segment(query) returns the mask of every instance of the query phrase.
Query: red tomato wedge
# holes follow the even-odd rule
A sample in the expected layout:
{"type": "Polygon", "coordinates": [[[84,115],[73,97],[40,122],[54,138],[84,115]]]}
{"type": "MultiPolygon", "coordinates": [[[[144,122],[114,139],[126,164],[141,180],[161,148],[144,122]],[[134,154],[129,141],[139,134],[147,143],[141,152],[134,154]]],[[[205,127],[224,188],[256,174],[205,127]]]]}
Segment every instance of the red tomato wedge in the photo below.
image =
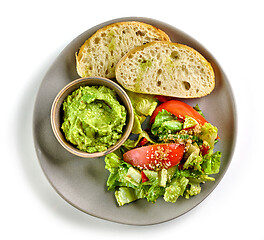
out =
{"type": "Polygon", "coordinates": [[[210,148],[211,147],[203,145],[201,146],[200,147],[200,148],[202,155],[203,156],[207,154],[208,154],[208,152],[210,148]]]}
{"type": "Polygon", "coordinates": [[[143,183],[149,180],[143,171],[141,171],[141,175],[142,183],[143,183]]]}
{"type": "Polygon", "coordinates": [[[145,137],[143,138],[142,138],[138,144],[139,146],[143,146],[148,143],[148,141],[145,137]]]}
{"type": "Polygon", "coordinates": [[[181,119],[185,119],[186,114],[187,115],[195,119],[199,124],[204,125],[207,121],[204,117],[195,110],[189,105],[183,102],[176,100],[171,100],[166,102],[165,102],[158,106],[153,113],[150,119],[150,122],[153,123],[155,118],[160,111],[161,113],[162,109],[164,109],[169,112],[181,119]]]}
{"type": "Polygon", "coordinates": [[[160,102],[164,103],[165,102],[166,102],[173,99],[172,98],[172,97],[160,95],[155,95],[154,97],[160,102]]]}
{"type": "Polygon", "coordinates": [[[174,143],[172,144],[159,144],[146,146],[133,149],[125,153],[123,156],[124,161],[129,163],[136,167],[143,169],[147,169],[152,170],[166,168],[166,169],[174,166],[178,164],[181,160],[183,156],[185,147],[184,144],[178,144],[174,143]]]}

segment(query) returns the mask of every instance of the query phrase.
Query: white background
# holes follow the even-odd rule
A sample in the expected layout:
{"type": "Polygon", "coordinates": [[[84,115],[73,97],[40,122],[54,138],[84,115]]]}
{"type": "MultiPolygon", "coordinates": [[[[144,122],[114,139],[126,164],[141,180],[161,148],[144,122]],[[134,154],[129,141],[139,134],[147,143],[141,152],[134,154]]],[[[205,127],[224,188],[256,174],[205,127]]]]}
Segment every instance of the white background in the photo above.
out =
{"type": "Polygon", "coordinates": [[[263,109],[264,27],[263,1],[175,1],[149,1],[145,0],[121,1],[79,1],[63,1],[49,0],[43,1],[1,1],[0,27],[1,81],[1,123],[0,127],[1,137],[0,199],[1,239],[119,239],[260,239],[264,239],[263,175],[264,171],[263,122],[263,109]],[[179,218],[165,223],[152,226],[140,227],[118,224],[95,218],[79,211],[64,201],[51,187],[40,168],[35,152],[32,136],[32,119],[34,102],[41,82],[49,67],[57,56],[70,41],[89,28],[110,19],[130,16],[156,18],[182,30],[196,39],[212,53],[220,64],[228,77],[235,96],[238,115],[238,133],[236,147],[231,164],[222,181],[209,197],[196,208],[179,218]]]}

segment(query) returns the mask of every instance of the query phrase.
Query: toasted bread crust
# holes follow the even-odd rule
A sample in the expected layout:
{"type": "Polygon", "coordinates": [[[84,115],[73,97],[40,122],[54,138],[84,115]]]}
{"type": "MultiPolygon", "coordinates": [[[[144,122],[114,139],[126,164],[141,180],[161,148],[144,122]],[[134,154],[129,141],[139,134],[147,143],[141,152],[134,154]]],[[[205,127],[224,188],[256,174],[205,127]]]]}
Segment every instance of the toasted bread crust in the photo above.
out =
{"type": "Polygon", "coordinates": [[[151,25],[141,22],[131,21],[129,22],[119,22],[108,25],[100,29],[88,39],[84,43],[76,54],[76,66],[78,74],[82,77],[93,76],[97,76],[109,78],[115,78],[115,67],[117,63],[128,51],[137,46],[139,46],[152,41],[170,41],[169,36],[161,30],[151,25]]]}
{"type": "Polygon", "coordinates": [[[182,44],[165,41],[160,41],[158,42],[152,42],[135,48],[128,52],[119,62],[116,67],[116,79],[123,87],[131,91],[141,93],[187,98],[195,98],[208,95],[215,88],[215,77],[213,69],[211,65],[199,52],[188,46],[182,44]]]}

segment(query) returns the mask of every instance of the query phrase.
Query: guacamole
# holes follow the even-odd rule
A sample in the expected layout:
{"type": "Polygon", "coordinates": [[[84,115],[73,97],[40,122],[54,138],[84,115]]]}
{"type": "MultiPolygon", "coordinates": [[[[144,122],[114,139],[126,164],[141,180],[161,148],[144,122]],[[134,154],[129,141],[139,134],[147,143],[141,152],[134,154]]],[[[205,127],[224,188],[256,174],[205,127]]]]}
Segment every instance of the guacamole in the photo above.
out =
{"type": "Polygon", "coordinates": [[[81,150],[89,153],[100,152],[106,150],[117,142],[122,137],[123,128],[126,123],[126,110],[124,106],[120,104],[116,97],[116,93],[111,89],[104,86],[85,86],[76,90],[65,99],[63,103],[63,109],[64,113],[62,127],[61,127],[67,140],[81,150]]]}

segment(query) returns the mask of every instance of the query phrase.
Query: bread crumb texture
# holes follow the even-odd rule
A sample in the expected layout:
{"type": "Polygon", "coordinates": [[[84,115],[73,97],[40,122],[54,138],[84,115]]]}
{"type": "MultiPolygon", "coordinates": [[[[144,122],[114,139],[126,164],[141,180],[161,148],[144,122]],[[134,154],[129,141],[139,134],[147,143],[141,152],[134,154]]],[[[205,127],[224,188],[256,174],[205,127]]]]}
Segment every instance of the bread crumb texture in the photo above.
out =
{"type": "Polygon", "coordinates": [[[115,78],[115,69],[116,65],[119,61],[127,52],[135,47],[154,41],[170,41],[168,35],[164,32],[148,24],[137,22],[119,22],[104,27],[91,36],[81,47],[76,55],[76,65],[78,74],[82,77],[95,76],[110,78],[115,78]]]}
{"type": "Polygon", "coordinates": [[[215,83],[215,79],[214,72],[209,62],[199,53],[195,50],[185,45],[174,43],[163,41],[165,42],[156,42],[150,43],[132,50],[124,56],[122,60],[118,64],[116,70],[116,80],[125,88],[134,92],[177,97],[190,98],[201,97],[207,95],[214,89],[215,83]]]}

